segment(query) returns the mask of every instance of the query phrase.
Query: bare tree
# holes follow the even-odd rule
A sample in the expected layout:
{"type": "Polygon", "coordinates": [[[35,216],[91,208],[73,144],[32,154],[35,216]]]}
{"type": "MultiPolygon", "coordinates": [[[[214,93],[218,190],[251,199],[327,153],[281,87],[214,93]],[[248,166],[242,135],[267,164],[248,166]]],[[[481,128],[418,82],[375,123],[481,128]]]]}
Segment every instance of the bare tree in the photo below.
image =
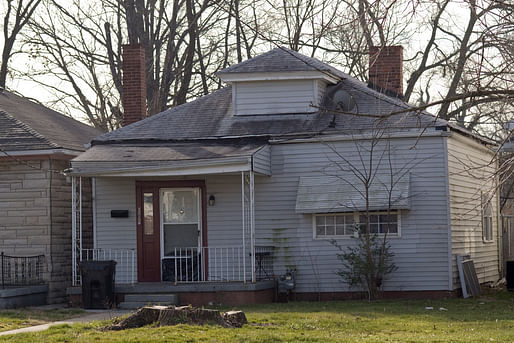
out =
{"type": "Polygon", "coordinates": [[[409,159],[405,160],[398,153],[394,142],[394,127],[387,117],[370,119],[371,128],[362,137],[353,139],[353,156],[348,156],[335,144],[321,141],[332,153],[330,164],[324,167],[324,173],[329,176],[334,176],[339,184],[343,185],[357,195],[356,202],[340,204],[349,207],[342,212],[355,211],[354,206],[359,207],[359,220],[354,222],[354,230],[359,242],[355,245],[341,246],[334,239],[332,243],[342,252],[337,255],[344,267],[337,272],[351,287],[363,287],[368,294],[370,300],[377,299],[388,275],[398,269],[393,260],[394,254],[391,249],[388,239],[389,235],[397,233],[397,224],[391,223],[391,218],[397,215],[396,207],[399,203],[407,201],[412,194],[404,193],[401,185],[408,182],[410,173],[421,163],[432,157],[418,157],[416,153],[409,159]],[[371,218],[382,216],[387,218],[383,226],[371,218]],[[376,197],[378,193],[385,195],[378,210],[376,197]]]}
{"type": "MultiPolygon", "coordinates": [[[[214,50],[208,48],[211,42],[203,43],[203,35],[217,24],[218,14],[209,7],[209,1],[179,0],[156,1],[152,0],[101,0],[90,2],[86,5],[78,0],[72,3],[50,0],[45,3],[43,14],[30,23],[31,32],[25,35],[26,42],[36,49],[35,59],[42,68],[29,70],[24,74],[27,78],[50,87],[56,95],[56,102],[75,108],[86,114],[88,120],[96,126],[108,131],[119,126],[122,111],[120,98],[122,94],[121,75],[121,44],[138,43],[144,46],[146,53],[147,75],[147,95],[148,111],[150,115],[164,110],[170,106],[181,104],[193,95],[191,91],[199,82],[203,82],[203,93],[210,87],[208,79],[197,74],[208,75],[207,65],[201,66],[200,73],[196,73],[200,58],[203,64],[214,50]]],[[[213,45],[219,46],[216,40],[213,45]]]]}
{"type": "Polygon", "coordinates": [[[5,8],[5,12],[3,18],[3,40],[2,57],[0,63],[0,87],[5,89],[7,77],[9,70],[9,62],[15,52],[13,50],[15,42],[20,32],[28,22],[41,1],[42,0],[30,0],[26,3],[22,0],[15,1],[11,0],[7,0],[4,4],[5,8]]]}
{"type": "Polygon", "coordinates": [[[98,127],[109,130],[118,127],[121,114],[121,44],[140,42],[146,49],[147,65],[148,114],[154,114],[223,86],[214,75],[216,71],[279,45],[283,45],[338,66],[344,71],[364,81],[368,78],[368,52],[370,46],[401,45],[405,47],[405,100],[421,106],[435,102],[433,109],[438,115],[480,133],[500,138],[499,125],[514,115],[511,97],[497,92],[512,89],[513,62],[513,4],[503,0],[466,0],[458,3],[450,0],[396,0],[387,2],[364,0],[225,0],[221,1],[195,0],[96,0],[88,2],[78,1],[44,0],[44,9],[30,25],[31,32],[26,34],[24,51],[34,57],[23,72],[26,77],[53,90],[55,98],[51,104],[69,112],[84,113],[89,121],[98,127]],[[476,94],[467,97],[462,94],[476,94]]]}

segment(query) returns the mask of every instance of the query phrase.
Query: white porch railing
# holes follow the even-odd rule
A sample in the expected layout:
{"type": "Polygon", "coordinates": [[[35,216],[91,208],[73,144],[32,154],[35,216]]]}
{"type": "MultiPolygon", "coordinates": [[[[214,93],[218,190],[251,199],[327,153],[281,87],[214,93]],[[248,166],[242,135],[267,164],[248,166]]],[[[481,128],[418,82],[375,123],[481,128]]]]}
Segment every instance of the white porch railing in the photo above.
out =
{"type": "Polygon", "coordinates": [[[250,259],[244,256],[244,250],[242,246],[226,246],[222,247],[205,247],[175,248],[172,253],[162,259],[162,275],[163,281],[172,281],[176,283],[203,282],[214,282],[243,281],[251,279],[251,270],[250,259]]]}
{"type": "Polygon", "coordinates": [[[211,282],[250,281],[257,275],[257,280],[270,279],[273,277],[273,265],[272,261],[273,247],[255,247],[257,264],[252,263],[251,253],[245,253],[243,246],[227,246],[221,247],[217,246],[215,247],[205,247],[175,248],[173,252],[168,256],[164,257],[162,261],[162,273],[163,281],[172,281],[176,283],[211,282]],[[252,273],[252,265],[255,265],[255,273],[252,273]]]}
{"type": "MultiPolygon", "coordinates": [[[[121,284],[132,284],[137,282],[137,270],[136,249],[82,249],[80,257],[80,261],[116,260],[116,267],[115,282],[121,284]]],[[[77,277],[75,284],[80,284],[80,271],[76,273],[77,277]]]]}
{"type": "MultiPolygon", "coordinates": [[[[257,280],[269,279],[273,277],[272,247],[255,247],[256,254],[255,273],[252,273],[252,260],[251,255],[246,248],[246,256],[243,246],[218,246],[214,247],[207,247],[175,248],[172,253],[162,259],[162,281],[179,283],[250,281],[256,276],[257,280]]],[[[116,268],[115,283],[120,284],[132,284],[137,282],[137,254],[135,249],[83,249],[80,256],[80,261],[112,260],[116,261],[116,268]]],[[[80,273],[78,270],[77,275],[76,285],[80,285],[80,273]]]]}

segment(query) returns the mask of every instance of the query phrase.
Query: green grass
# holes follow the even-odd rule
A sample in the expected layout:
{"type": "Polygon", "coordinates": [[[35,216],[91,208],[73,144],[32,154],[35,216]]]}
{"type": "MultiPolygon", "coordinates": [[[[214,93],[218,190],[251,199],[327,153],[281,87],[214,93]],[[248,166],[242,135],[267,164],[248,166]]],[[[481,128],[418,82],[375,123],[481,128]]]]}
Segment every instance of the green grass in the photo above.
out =
{"type": "Polygon", "coordinates": [[[28,308],[22,308],[24,309],[8,310],[0,310],[0,331],[4,331],[16,329],[29,326],[32,326],[54,321],[58,321],[70,318],[75,317],[84,313],[84,311],[77,309],[61,309],[43,310],[28,308]]]}
{"type": "Polygon", "coordinates": [[[249,324],[240,329],[226,329],[214,326],[200,326],[180,325],[172,327],[147,327],[116,332],[106,332],[102,330],[109,322],[98,322],[87,324],[61,325],[42,332],[12,336],[0,337],[0,341],[5,340],[12,342],[321,342],[325,343],[330,342],[514,342],[514,295],[503,292],[490,294],[479,299],[455,299],[432,301],[379,301],[375,302],[359,301],[310,303],[298,302],[239,307],[246,312],[249,324]],[[426,310],[425,306],[432,306],[434,310],[426,310]],[[440,311],[439,307],[444,307],[448,311],[440,311]]]}

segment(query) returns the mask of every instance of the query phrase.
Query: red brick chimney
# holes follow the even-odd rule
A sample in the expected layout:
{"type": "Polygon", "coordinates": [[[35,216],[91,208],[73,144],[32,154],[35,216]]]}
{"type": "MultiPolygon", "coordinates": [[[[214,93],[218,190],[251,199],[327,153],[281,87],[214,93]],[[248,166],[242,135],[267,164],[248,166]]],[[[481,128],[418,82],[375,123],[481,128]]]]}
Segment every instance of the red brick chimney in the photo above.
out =
{"type": "Polygon", "coordinates": [[[374,46],[370,47],[369,56],[369,82],[371,87],[392,95],[403,96],[403,46],[390,46],[380,47],[374,46]]]}
{"type": "Polygon", "coordinates": [[[146,76],[145,53],[144,47],[140,44],[132,44],[130,45],[123,45],[122,59],[123,61],[123,96],[122,100],[123,104],[124,112],[122,125],[125,126],[143,119],[147,116],[146,99],[146,76]]]}

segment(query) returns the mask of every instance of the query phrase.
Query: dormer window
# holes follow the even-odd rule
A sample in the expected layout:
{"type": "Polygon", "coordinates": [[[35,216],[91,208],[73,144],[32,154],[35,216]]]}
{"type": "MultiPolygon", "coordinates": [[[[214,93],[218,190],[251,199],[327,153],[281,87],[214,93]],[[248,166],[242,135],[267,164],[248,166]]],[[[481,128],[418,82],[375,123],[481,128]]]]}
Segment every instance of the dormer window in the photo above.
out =
{"type": "Polygon", "coordinates": [[[217,73],[221,80],[232,85],[232,104],[233,114],[238,116],[253,115],[296,114],[304,114],[317,112],[322,100],[327,85],[337,83],[342,77],[341,73],[335,69],[325,64],[285,48],[277,48],[265,54],[227,68],[217,73]]]}

